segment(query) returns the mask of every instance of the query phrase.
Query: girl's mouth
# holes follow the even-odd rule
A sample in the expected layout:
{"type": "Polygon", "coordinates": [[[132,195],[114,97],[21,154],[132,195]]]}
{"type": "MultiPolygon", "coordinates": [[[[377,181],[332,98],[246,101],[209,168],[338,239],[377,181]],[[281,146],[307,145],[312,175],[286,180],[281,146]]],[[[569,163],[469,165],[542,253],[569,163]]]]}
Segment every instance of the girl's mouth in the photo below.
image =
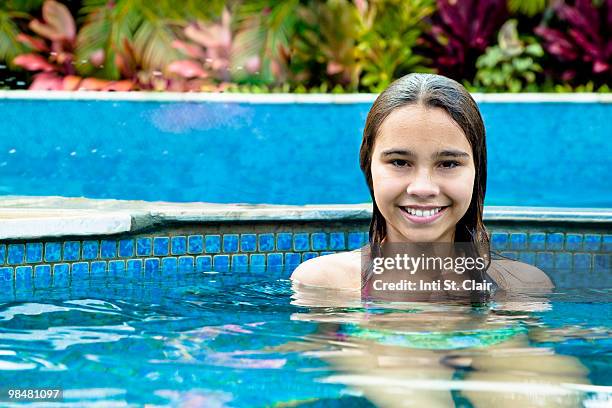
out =
{"type": "Polygon", "coordinates": [[[405,218],[414,223],[421,224],[425,224],[430,223],[441,217],[445,212],[448,206],[443,206],[441,207],[431,207],[427,209],[420,209],[409,207],[400,207],[401,210],[405,218]]]}

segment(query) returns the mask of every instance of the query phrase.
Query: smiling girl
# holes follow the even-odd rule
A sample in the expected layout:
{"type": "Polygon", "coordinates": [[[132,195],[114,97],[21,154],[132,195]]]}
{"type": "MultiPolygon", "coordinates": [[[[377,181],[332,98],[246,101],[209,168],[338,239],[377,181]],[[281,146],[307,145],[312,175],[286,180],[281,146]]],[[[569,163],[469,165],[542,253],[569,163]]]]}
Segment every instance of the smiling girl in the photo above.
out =
{"type": "MultiPolygon", "coordinates": [[[[455,81],[439,75],[427,74],[409,74],[397,80],[378,96],[370,110],[366,121],[360,153],[360,162],[373,202],[373,212],[370,228],[370,247],[374,248],[383,243],[469,243],[488,247],[489,237],[483,222],[483,206],[486,188],[486,157],[485,128],[477,105],[465,88],[455,81]]],[[[306,261],[293,272],[291,279],[299,284],[341,289],[358,289],[362,287],[362,249],[354,251],[328,255],[306,261]]],[[[486,273],[501,289],[529,288],[527,289],[552,288],[551,280],[538,268],[514,260],[493,260],[486,273]]]]}

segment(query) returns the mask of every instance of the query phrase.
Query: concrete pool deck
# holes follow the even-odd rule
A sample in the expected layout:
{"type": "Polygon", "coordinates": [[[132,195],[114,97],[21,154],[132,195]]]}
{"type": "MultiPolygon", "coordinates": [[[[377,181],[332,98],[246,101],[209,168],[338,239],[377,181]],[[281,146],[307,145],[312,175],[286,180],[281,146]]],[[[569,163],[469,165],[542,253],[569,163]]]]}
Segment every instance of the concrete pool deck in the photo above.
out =
{"type": "MultiPolygon", "coordinates": [[[[256,221],[315,221],[368,220],[371,216],[371,204],[306,205],[302,206],[257,204],[178,203],[56,197],[16,196],[4,196],[0,202],[0,239],[20,239],[67,236],[110,235],[121,233],[134,232],[156,225],[162,225],[170,223],[192,223],[256,221]]],[[[612,223],[612,209],[525,207],[513,207],[487,206],[484,213],[485,222],[492,221],[594,223],[612,223]]]]}

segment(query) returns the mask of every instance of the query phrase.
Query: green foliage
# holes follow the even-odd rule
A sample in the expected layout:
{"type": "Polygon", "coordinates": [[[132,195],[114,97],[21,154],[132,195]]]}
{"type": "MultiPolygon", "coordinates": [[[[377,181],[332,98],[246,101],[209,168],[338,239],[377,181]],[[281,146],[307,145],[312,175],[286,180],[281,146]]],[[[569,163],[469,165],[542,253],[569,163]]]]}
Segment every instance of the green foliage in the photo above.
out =
{"type": "Polygon", "coordinates": [[[516,13],[521,13],[526,15],[532,17],[544,11],[548,5],[549,0],[508,0],[508,7],[511,12],[516,13]]]}
{"type": "Polygon", "coordinates": [[[516,28],[517,20],[508,20],[501,29],[498,39],[498,45],[487,48],[486,53],[477,59],[476,66],[478,70],[474,82],[476,88],[484,88],[488,91],[499,92],[537,91],[536,78],[542,71],[541,65],[536,61],[545,54],[542,48],[533,37],[526,37],[520,41],[516,28]]]}
{"type": "Polygon", "coordinates": [[[169,23],[170,19],[178,16],[167,0],[154,3],[144,0],[117,0],[113,6],[109,7],[106,0],[85,0],[80,13],[86,17],[84,23],[78,34],[76,54],[78,63],[77,70],[84,75],[93,75],[108,79],[117,79],[134,75],[137,70],[151,71],[160,70],[171,61],[179,57],[177,50],[172,47],[172,42],[175,38],[172,27],[169,23]],[[97,53],[102,56],[101,61],[93,57],[97,53]]]}
{"type": "Polygon", "coordinates": [[[6,0],[0,2],[0,61],[5,61],[13,67],[12,60],[18,55],[26,51],[27,48],[17,40],[17,36],[20,32],[18,21],[27,19],[31,16],[27,14],[40,9],[44,0],[6,0]]]}
{"type": "Polygon", "coordinates": [[[413,52],[422,33],[423,20],[434,12],[434,0],[379,0],[370,2],[362,12],[363,30],[357,49],[358,55],[363,65],[364,76],[361,81],[364,88],[372,92],[380,92],[390,84],[394,79],[410,72],[431,72],[431,69],[426,68],[424,58],[413,52]]]}
{"type": "MultiPolygon", "coordinates": [[[[395,79],[410,72],[433,72],[433,63],[415,52],[423,43],[430,19],[437,6],[436,0],[205,0],[56,0],[69,6],[71,13],[78,10],[76,43],[71,43],[70,63],[64,64],[68,74],[112,80],[126,79],[141,89],[172,90],[207,90],[262,93],[273,92],[313,93],[380,92],[395,79]],[[191,44],[185,33],[193,24],[203,28],[200,52],[191,52],[177,43],[191,44]],[[228,10],[233,17],[222,33],[206,31],[219,20],[223,10],[228,10]],[[214,80],[223,84],[216,89],[197,85],[214,80]],[[218,67],[223,57],[223,79],[208,66],[218,67]],[[190,76],[199,66],[206,72],[195,78],[190,76]],[[179,65],[186,56],[193,65],[179,65]],[[219,45],[225,43],[228,35],[232,46],[219,45]],[[177,79],[177,71],[184,75],[177,79]]],[[[519,35],[516,21],[510,19],[499,32],[498,44],[487,49],[476,62],[477,71],[473,83],[467,84],[470,90],[491,92],[610,92],[610,84],[584,79],[576,84],[558,83],[557,66],[543,72],[541,63],[545,54],[537,39],[526,33],[519,35]]],[[[19,33],[35,36],[40,34],[29,22],[40,16],[44,0],[0,0],[0,65],[10,66],[1,74],[12,78],[32,74],[18,71],[12,60],[17,56],[33,52],[50,61],[55,57],[47,47],[40,48],[19,33]]],[[[553,0],[508,0],[508,7],[526,26],[533,25],[540,14],[545,21],[552,10],[553,0]]],[[[30,77],[16,78],[22,83],[30,77]]],[[[593,0],[596,5],[603,0],[593,0]]]]}

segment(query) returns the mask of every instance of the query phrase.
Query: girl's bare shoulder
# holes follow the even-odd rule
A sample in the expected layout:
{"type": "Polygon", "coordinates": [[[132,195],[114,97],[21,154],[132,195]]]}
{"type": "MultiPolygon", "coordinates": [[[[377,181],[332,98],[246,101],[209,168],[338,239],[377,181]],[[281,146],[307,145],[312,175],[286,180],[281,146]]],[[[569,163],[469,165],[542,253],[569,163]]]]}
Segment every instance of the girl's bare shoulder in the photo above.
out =
{"type": "Polygon", "coordinates": [[[299,265],[292,274],[290,279],[301,284],[312,286],[340,289],[359,289],[361,284],[361,250],[350,251],[326,255],[310,259],[299,265]]]}
{"type": "Polygon", "coordinates": [[[545,272],[534,266],[526,263],[507,259],[496,259],[491,261],[491,265],[487,271],[489,275],[498,285],[501,289],[547,289],[554,288],[554,285],[545,272]]]}

